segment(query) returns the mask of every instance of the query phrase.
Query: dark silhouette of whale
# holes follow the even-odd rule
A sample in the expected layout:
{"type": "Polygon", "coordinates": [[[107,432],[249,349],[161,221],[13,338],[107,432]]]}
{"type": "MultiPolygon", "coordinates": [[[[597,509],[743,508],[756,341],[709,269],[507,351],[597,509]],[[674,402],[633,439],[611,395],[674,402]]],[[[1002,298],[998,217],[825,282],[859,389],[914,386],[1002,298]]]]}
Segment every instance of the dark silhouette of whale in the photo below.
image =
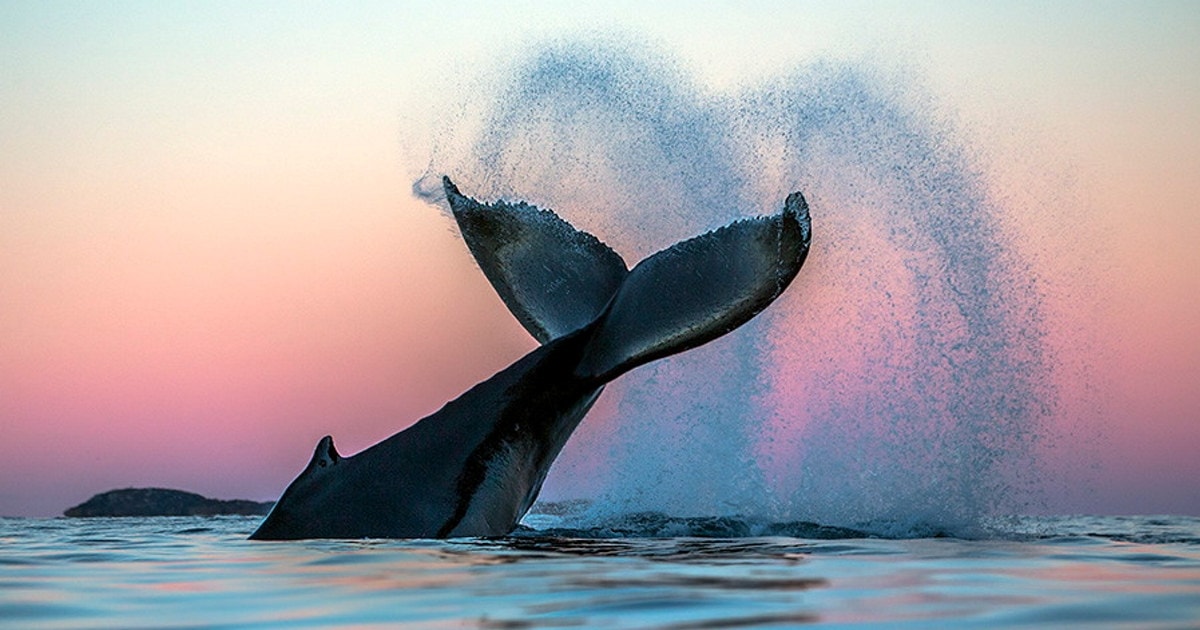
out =
{"type": "Polygon", "coordinates": [[[781,213],[739,221],[660,251],[628,271],[621,257],[593,236],[576,229],[550,211],[522,203],[482,204],[461,194],[448,178],[443,179],[445,194],[465,240],[483,272],[519,321],[542,345],[496,375],[474,387],[427,418],[352,457],[339,456],[329,435],[320,440],[308,466],[288,487],[251,539],[484,537],[510,534],[535,500],[554,459],[607,383],[636,366],[701,345],[734,329],[765,309],[792,281],[807,256],[811,230],[807,204],[799,192],[788,195],[781,213]]]}

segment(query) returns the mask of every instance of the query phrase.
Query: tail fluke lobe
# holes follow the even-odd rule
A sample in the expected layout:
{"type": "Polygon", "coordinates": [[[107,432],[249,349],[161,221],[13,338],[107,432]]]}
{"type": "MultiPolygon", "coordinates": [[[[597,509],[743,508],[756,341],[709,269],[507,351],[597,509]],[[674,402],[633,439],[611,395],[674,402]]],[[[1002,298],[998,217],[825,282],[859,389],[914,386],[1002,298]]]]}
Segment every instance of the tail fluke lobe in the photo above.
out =
{"type": "Polygon", "coordinates": [[[511,204],[503,202],[483,204],[461,194],[446,176],[443,183],[447,199],[466,243],[485,275],[518,321],[542,344],[592,323],[602,312],[628,273],[625,263],[617,253],[590,234],[577,230],[552,212],[523,203],[511,204]]]}
{"type": "Polygon", "coordinates": [[[788,196],[782,211],[775,215],[740,221],[657,252],[629,271],[619,255],[593,236],[578,230],[551,212],[523,203],[482,204],[461,194],[448,177],[443,179],[446,196],[464,238],[482,271],[521,324],[542,344],[592,324],[589,343],[575,371],[577,376],[607,381],[641,364],[701,345],[740,326],[767,307],[790,284],[806,258],[811,236],[811,224],[806,201],[798,191],[788,196]]]}
{"type": "Polygon", "coordinates": [[[807,203],[799,192],[788,196],[782,211],[776,215],[745,220],[679,243],[638,263],[620,286],[597,326],[576,374],[605,381],[642,364],[701,345],[740,326],[767,307],[789,285],[806,258],[812,233],[807,203]]]}

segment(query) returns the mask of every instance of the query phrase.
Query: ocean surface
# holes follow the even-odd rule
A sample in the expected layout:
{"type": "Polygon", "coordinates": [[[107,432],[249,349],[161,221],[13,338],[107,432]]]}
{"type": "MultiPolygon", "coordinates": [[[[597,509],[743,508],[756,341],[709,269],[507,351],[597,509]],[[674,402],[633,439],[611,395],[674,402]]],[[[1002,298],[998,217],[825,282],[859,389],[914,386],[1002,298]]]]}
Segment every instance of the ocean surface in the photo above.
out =
{"type": "Polygon", "coordinates": [[[258,517],[215,517],[0,519],[0,628],[474,627],[491,628],[596,627],[639,628],[787,627],[792,626],[1178,628],[1200,628],[1200,519],[1192,517],[1025,517],[996,520],[970,539],[918,532],[907,538],[869,537],[858,531],[801,523],[760,523],[734,518],[675,519],[653,514],[631,515],[600,528],[566,529],[556,514],[534,514],[516,535],[498,540],[250,542],[245,538],[259,523],[258,517]]]}

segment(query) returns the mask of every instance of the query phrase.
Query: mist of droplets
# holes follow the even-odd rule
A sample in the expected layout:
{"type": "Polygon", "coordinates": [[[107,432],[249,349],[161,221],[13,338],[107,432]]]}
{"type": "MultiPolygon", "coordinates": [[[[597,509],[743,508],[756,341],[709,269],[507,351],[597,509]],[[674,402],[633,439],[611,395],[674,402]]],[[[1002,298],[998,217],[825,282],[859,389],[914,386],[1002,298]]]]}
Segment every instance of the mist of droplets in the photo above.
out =
{"type": "Polygon", "coordinates": [[[544,47],[511,68],[499,88],[468,93],[444,122],[426,174],[414,184],[414,192],[437,202],[440,175],[449,174],[464,192],[481,199],[522,199],[550,209],[613,246],[631,265],[653,252],[742,216],[777,212],[789,191],[804,191],[813,212],[813,245],[807,263],[790,289],[768,310],[740,330],[700,348],[636,370],[611,385],[550,472],[545,498],[594,498],[592,517],[649,510],[684,516],[733,514],[857,527],[968,527],[984,515],[1013,508],[1035,463],[1031,456],[1052,405],[1035,279],[1007,244],[1005,209],[985,196],[985,175],[974,170],[969,151],[923,95],[862,65],[810,64],[763,84],[723,93],[708,92],[670,60],[625,47],[578,43],[544,47]]]}

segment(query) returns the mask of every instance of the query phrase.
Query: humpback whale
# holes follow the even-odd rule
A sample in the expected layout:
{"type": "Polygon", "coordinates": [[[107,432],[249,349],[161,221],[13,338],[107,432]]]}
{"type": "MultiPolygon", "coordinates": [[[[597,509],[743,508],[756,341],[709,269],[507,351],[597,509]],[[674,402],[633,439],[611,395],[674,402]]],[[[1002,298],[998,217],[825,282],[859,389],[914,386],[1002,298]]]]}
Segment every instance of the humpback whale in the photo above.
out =
{"type": "Polygon", "coordinates": [[[468,248],[504,303],[541,346],[408,428],[355,455],[343,458],[328,435],[320,440],[308,465],[283,493],[251,539],[495,537],[509,534],[535,501],[552,463],[608,382],[639,365],[696,347],[731,331],[764,310],[793,280],[808,254],[811,228],[807,204],[800,192],[790,194],[776,215],[740,220],[649,256],[630,270],[620,256],[594,236],[578,230],[552,212],[521,202],[481,203],[462,194],[448,177],[442,179],[446,198],[468,248]]]}

